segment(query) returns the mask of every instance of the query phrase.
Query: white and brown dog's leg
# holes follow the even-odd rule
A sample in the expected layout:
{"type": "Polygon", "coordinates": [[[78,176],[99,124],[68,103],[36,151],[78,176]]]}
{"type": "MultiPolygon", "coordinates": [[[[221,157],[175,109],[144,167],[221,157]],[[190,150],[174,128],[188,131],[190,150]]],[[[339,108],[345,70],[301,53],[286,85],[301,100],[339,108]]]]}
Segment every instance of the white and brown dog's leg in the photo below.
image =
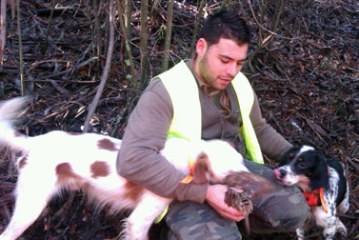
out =
{"type": "Polygon", "coordinates": [[[172,200],[160,197],[148,191],[145,191],[144,195],[136,207],[132,212],[125,222],[125,232],[121,234],[123,239],[130,240],[148,240],[148,233],[151,226],[156,218],[160,216],[172,200]]]}
{"type": "Polygon", "coordinates": [[[264,178],[260,176],[249,172],[245,167],[243,171],[228,171],[224,176],[216,175],[208,158],[207,154],[201,154],[196,160],[194,166],[193,175],[193,181],[198,184],[209,182],[212,183],[217,183],[225,185],[228,187],[225,198],[225,201],[227,205],[237,209],[244,213],[251,213],[253,209],[252,201],[251,200],[253,196],[258,195],[262,193],[271,191],[274,186],[271,182],[264,178]]]}
{"type": "Polygon", "coordinates": [[[8,225],[5,230],[0,236],[0,240],[14,240],[18,238],[30,225],[34,223],[41,213],[46,206],[49,201],[56,191],[55,183],[55,179],[47,178],[45,180],[40,177],[33,174],[25,168],[21,172],[19,176],[16,188],[16,199],[14,211],[13,215],[8,225]]]}

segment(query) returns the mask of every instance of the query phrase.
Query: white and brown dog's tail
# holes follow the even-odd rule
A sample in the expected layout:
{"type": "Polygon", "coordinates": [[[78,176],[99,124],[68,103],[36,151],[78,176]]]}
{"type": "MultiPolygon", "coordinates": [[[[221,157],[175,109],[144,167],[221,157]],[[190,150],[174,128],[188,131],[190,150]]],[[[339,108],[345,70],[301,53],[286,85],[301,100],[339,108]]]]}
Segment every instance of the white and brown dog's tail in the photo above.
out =
{"type": "Polygon", "coordinates": [[[21,115],[25,109],[25,105],[29,102],[30,98],[26,97],[18,97],[8,100],[4,101],[0,103],[0,147],[9,147],[11,150],[16,151],[26,152],[29,148],[29,144],[28,137],[18,132],[15,127],[15,123],[19,120],[21,115]]]}

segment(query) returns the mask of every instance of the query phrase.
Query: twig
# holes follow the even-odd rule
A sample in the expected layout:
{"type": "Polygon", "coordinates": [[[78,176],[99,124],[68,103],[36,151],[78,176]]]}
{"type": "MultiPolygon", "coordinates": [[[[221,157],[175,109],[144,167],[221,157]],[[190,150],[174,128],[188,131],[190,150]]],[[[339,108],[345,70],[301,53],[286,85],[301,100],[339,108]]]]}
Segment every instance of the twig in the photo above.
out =
{"type": "Polygon", "coordinates": [[[93,37],[96,39],[96,44],[97,52],[96,50],[97,56],[99,56],[100,57],[102,53],[101,52],[102,47],[101,44],[101,37],[100,28],[99,19],[99,15],[97,7],[97,0],[92,0],[93,9],[94,13],[95,29],[95,35],[97,36],[93,37]]]}
{"type": "Polygon", "coordinates": [[[141,22],[140,35],[141,33],[140,40],[141,71],[141,76],[140,76],[142,87],[146,86],[148,81],[148,68],[149,64],[148,61],[149,57],[148,50],[149,32],[148,27],[148,21],[149,13],[148,9],[149,5],[148,6],[149,1],[147,0],[141,0],[141,12],[140,16],[141,16],[140,24],[141,22]]]}
{"type": "Polygon", "coordinates": [[[136,80],[134,79],[136,75],[136,72],[133,61],[133,57],[131,51],[130,41],[129,37],[130,37],[128,30],[129,28],[130,30],[130,25],[126,26],[126,24],[123,18],[128,19],[126,18],[130,17],[125,14],[121,5],[121,1],[117,0],[117,6],[119,15],[118,19],[123,36],[124,39],[125,49],[127,55],[127,59],[125,60],[126,68],[127,66],[130,68],[131,76],[130,80],[134,88],[138,89],[136,80]]]}
{"type": "Polygon", "coordinates": [[[96,56],[89,59],[84,62],[74,66],[73,68],[69,69],[59,72],[55,73],[42,77],[38,78],[38,80],[48,79],[49,78],[61,76],[66,74],[69,73],[73,72],[73,71],[83,67],[84,66],[88,64],[93,61],[97,60],[99,58],[96,56]]]}
{"type": "MultiPolygon", "coordinates": [[[[42,82],[44,83],[61,82],[65,82],[65,80],[51,79],[44,79],[38,80],[40,79],[26,79],[25,82],[34,82],[38,83],[42,82]]],[[[77,80],[66,79],[66,83],[70,83],[85,84],[93,84],[98,82],[100,81],[94,80],[77,80]]]]}
{"type": "Polygon", "coordinates": [[[49,80],[53,87],[59,92],[64,95],[69,95],[69,92],[64,88],[63,88],[60,86],[59,85],[56,81],[52,80],[49,80]]]}
{"type": "Polygon", "coordinates": [[[163,60],[162,65],[162,71],[168,70],[169,58],[171,43],[172,30],[173,22],[173,10],[174,0],[169,0],[167,4],[168,4],[167,9],[167,18],[166,31],[165,44],[163,60]]]}
{"type": "Polygon", "coordinates": [[[113,12],[113,8],[114,2],[110,0],[109,5],[109,21],[110,29],[109,44],[107,54],[105,67],[102,75],[101,78],[100,84],[98,88],[95,96],[92,102],[89,106],[89,110],[84,124],[84,132],[87,132],[89,128],[89,124],[93,114],[94,113],[99,101],[106,83],[108,76],[112,60],[114,41],[114,31],[113,12]]]}
{"type": "Polygon", "coordinates": [[[200,23],[204,13],[204,9],[206,1],[205,0],[201,0],[200,3],[198,10],[198,14],[196,16],[195,20],[195,24],[193,33],[192,40],[190,48],[190,57],[193,54],[195,47],[199,30],[200,23]]]}
{"type": "Polygon", "coordinates": [[[3,52],[5,47],[6,37],[6,6],[7,0],[1,0],[1,5],[0,22],[0,64],[3,64],[3,52]]]}
{"type": "Polygon", "coordinates": [[[47,41],[49,41],[49,34],[50,36],[49,32],[52,27],[53,18],[55,7],[57,3],[57,1],[56,0],[52,0],[51,3],[51,8],[48,24],[46,30],[47,41]]]}
{"type": "Polygon", "coordinates": [[[349,165],[355,169],[354,173],[355,172],[359,172],[359,166],[355,163],[356,162],[350,159],[347,160],[347,161],[349,165]]]}
{"type": "Polygon", "coordinates": [[[20,76],[21,94],[23,96],[25,95],[25,91],[24,74],[24,69],[23,50],[22,40],[21,27],[21,17],[20,4],[20,0],[17,0],[16,2],[17,16],[17,28],[18,32],[19,50],[19,57],[20,61],[19,66],[20,76]]]}
{"type": "Polygon", "coordinates": [[[281,38],[291,40],[299,39],[302,37],[297,37],[293,38],[285,37],[284,36],[270,30],[266,28],[262,25],[261,24],[256,17],[256,15],[253,8],[250,0],[248,0],[249,7],[250,9],[254,20],[261,29],[271,34],[265,38],[262,42],[261,45],[263,45],[273,37],[271,36],[280,36],[281,38]]]}

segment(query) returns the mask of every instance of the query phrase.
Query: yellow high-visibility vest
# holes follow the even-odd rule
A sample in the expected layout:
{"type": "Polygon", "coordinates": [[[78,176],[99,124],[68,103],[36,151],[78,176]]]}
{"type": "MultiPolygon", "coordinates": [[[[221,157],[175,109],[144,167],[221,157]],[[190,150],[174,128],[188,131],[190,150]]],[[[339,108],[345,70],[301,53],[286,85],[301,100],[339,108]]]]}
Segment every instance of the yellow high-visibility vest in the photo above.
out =
{"type": "MultiPolygon", "coordinates": [[[[173,116],[167,137],[178,137],[186,139],[190,141],[199,141],[201,138],[202,127],[201,108],[197,83],[191,71],[184,61],[182,61],[170,69],[158,75],[170,95],[173,107],[173,116]]],[[[250,120],[250,114],[254,99],[254,95],[253,90],[248,80],[243,73],[239,72],[231,82],[236,93],[240,108],[242,123],[241,131],[246,147],[247,157],[254,162],[263,163],[263,158],[259,144],[252,124],[250,120]]]]}

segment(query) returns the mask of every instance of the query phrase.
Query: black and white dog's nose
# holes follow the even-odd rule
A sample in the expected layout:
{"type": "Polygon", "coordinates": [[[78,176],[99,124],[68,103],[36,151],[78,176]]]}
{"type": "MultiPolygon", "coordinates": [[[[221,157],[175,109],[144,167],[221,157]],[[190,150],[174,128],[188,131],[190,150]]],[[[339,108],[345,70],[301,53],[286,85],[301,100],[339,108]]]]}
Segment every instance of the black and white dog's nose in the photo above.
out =
{"type": "Polygon", "coordinates": [[[280,177],[282,178],[286,176],[287,172],[283,169],[279,169],[280,177]]]}
{"type": "Polygon", "coordinates": [[[275,177],[279,180],[281,180],[286,176],[287,172],[286,170],[280,168],[276,168],[275,170],[274,168],[274,172],[273,170],[275,177]]]}

